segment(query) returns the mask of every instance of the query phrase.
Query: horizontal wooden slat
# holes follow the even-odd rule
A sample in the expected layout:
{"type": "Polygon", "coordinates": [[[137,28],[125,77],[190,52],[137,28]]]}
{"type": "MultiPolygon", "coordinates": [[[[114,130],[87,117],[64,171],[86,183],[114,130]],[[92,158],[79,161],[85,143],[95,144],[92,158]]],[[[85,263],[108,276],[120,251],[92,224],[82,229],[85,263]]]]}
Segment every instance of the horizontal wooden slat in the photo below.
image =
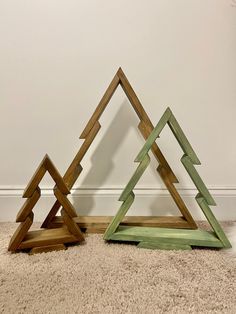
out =
{"type": "MultiPolygon", "coordinates": [[[[125,216],[120,225],[141,226],[154,227],[185,228],[189,228],[187,221],[183,217],[173,216],[125,216]]],[[[74,220],[80,228],[85,229],[87,233],[104,233],[107,228],[109,224],[113,218],[112,216],[81,216],[74,218],[74,220]]],[[[62,217],[57,216],[51,221],[50,228],[61,227],[63,223],[62,217]]]]}
{"type": "Polygon", "coordinates": [[[23,241],[18,248],[19,249],[25,249],[29,248],[47,246],[57,244],[62,244],[67,243],[78,242],[77,238],[70,233],[66,228],[58,228],[54,229],[45,229],[34,231],[29,231],[25,237],[23,241]]]}
{"type": "Polygon", "coordinates": [[[128,241],[141,242],[139,241],[150,242],[155,242],[155,238],[159,241],[161,239],[167,243],[177,243],[190,245],[197,246],[222,247],[224,246],[221,242],[213,232],[198,230],[175,229],[163,228],[136,227],[124,226],[119,226],[116,232],[110,236],[110,240],[128,241]]]}
{"type": "Polygon", "coordinates": [[[141,242],[136,246],[139,248],[153,249],[168,250],[190,250],[192,249],[191,246],[184,244],[170,243],[166,243],[162,241],[157,241],[155,242],[141,242]]]}

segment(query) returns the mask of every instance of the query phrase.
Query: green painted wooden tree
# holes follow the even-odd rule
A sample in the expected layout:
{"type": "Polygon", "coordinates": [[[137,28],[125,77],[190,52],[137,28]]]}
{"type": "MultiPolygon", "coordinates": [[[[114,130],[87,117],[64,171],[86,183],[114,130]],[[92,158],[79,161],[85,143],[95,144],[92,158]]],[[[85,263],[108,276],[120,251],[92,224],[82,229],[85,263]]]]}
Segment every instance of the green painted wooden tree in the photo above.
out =
{"type": "MultiPolygon", "coordinates": [[[[105,240],[123,241],[130,241],[139,242],[138,247],[157,249],[191,249],[192,246],[197,246],[223,248],[229,248],[231,245],[224,232],[209,206],[215,206],[216,204],[214,200],[203,181],[199,175],[194,165],[201,165],[197,156],[169,107],[167,108],[160,120],[147,139],[145,144],[135,160],[139,164],[136,170],[120,196],[119,201],[123,202],[120,208],[105,232],[104,237],[105,240]],[[124,217],[134,201],[135,196],[133,190],[137,183],[148,166],[150,162],[150,158],[148,154],[153,144],[159,136],[166,124],[168,124],[184,153],[181,161],[199,192],[195,198],[205,216],[212,228],[212,231],[178,229],[132,226],[122,226],[121,224],[124,217]]],[[[160,165],[159,171],[165,171],[160,165]]]]}

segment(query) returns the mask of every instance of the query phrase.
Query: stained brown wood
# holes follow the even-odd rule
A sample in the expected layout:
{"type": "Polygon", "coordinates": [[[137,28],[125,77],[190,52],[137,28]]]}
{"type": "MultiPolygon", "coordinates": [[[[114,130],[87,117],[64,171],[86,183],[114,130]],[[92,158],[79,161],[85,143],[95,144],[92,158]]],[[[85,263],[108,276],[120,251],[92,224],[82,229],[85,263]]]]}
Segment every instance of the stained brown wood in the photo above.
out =
{"type": "Polygon", "coordinates": [[[18,213],[16,218],[16,222],[21,222],[25,221],[27,217],[30,213],[36,204],[39,199],[41,195],[41,191],[39,187],[38,186],[32,196],[28,199],[27,199],[18,213]]]}
{"type": "MultiPolygon", "coordinates": [[[[71,189],[78,177],[82,170],[80,163],[85,154],[92,143],[97,133],[100,128],[100,125],[98,121],[108,104],[110,100],[117,88],[119,84],[120,84],[141,122],[140,123],[139,128],[142,134],[145,139],[152,131],[154,127],[137,96],[124,73],[120,67],[117,72],[102,98],[93,114],[87,124],[80,137],[80,138],[85,140],[78,153],[69,167],[64,176],[64,179],[69,189],[71,189]]],[[[152,147],[152,151],[155,157],[166,172],[166,177],[165,175],[164,180],[166,180],[165,184],[167,184],[167,180],[165,178],[168,177],[168,182],[174,183],[178,183],[178,180],[165,158],[157,144],[155,143],[152,147]]],[[[52,220],[56,215],[61,206],[56,202],[49,213],[42,225],[42,227],[49,227],[52,220]]],[[[178,204],[180,208],[183,204],[178,204]]],[[[172,193],[172,189],[170,189],[170,193],[172,193]]],[[[180,196],[177,198],[180,199],[180,196]]],[[[188,226],[191,227],[191,224],[188,226]]]]}
{"type": "MultiPolygon", "coordinates": [[[[86,153],[99,130],[101,126],[100,126],[99,122],[96,122],[83,143],[74,159],[67,170],[63,178],[67,185],[69,189],[71,189],[79,176],[83,169],[80,163],[83,157],[86,153]]],[[[41,227],[44,228],[50,228],[50,223],[54,217],[55,217],[59,210],[61,206],[60,202],[57,199],[56,201],[48,214],[41,227]]]]}
{"type": "Polygon", "coordinates": [[[66,250],[67,249],[65,245],[63,244],[59,244],[55,245],[52,245],[40,247],[36,247],[31,249],[29,254],[31,255],[43,253],[46,253],[54,251],[66,250]]]}
{"type": "Polygon", "coordinates": [[[54,189],[54,194],[59,202],[60,202],[61,206],[67,211],[68,215],[72,218],[77,216],[76,212],[73,206],[67,197],[63,194],[61,192],[56,186],[54,189]]]}
{"type": "Polygon", "coordinates": [[[63,179],[56,168],[53,164],[48,155],[45,155],[45,156],[34,174],[24,192],[23,197],[24,198],[30,198],[33,194],[37,188],[42,179],[46,172],[47,171],[48,171],[60,190],[65,194],[69,194],[70,192],[63,180],[63,179]]]}
{"type": "Polygon", "coordinates": [[[67,230],[67,228],[57,228],[55,229],[44,229],[33,231],[29,231],[25,237],[24,240],[18,247],[19,250],[37,247],[47,246],[51,245],[78,242],[78,239],[67,230]]]}
{"type": "Polygon", "coordinates": [[[103,96],[96,109],[94,113],[91,117],[82,133],[81,133],[80,137],[81,139],[85,139],[88,135],[88,134],[94,125],[96,121],[98,121],[103,112],[108,104],[113,95],[117,88],[120,82],[120,80],[118,74],[117,76],[118,72],[114,77],[103,96]]]}
{"type": "Polygon", "coordinates": [[[19,247],[21,243],[25,237],[33,222],[33,213],[31,212],[27,218],[26,217],[25,221],[21,222],[16,230],[13,235],[11,239],[8,247],[8,251],[16,251],[19,247]]]}
{"type": "Polygon", "coordinates": [[[16,220],[21,222],[10,241],[9,248],[10,251],[14,251],[26,248],[40,247],[39,251],[43,248],[41,247],[50,245],[52,250],[53,245],[61,244],[69,242],[82,241],[84,240],[83,234],[77,225],[72,219],[77,216],[75,209],[67,197],[70,192],[63,180],[60,174],[48,156],[46,155],[31,180],[25,191],[24,196],[28,197],[18,214],[16,220]],[[54,194],[57,198],[57,202],[63,207],[63,213],[64,223],[67,228],[63,226],[60,228],[50,230],[49,232],[45,229],[38,232],[34,231],[30,233],[29,229],[33,221],[33,209],[40,197],[40,189],[38,185],[42,179],[47,170],[57,184],[54,188],[54,194]]]}
{"type": "Polygon", "coordinates": [[[70,217],[64,209],[62,209],[61,212],[62,218],[67,227],[71,234],[72,234],[80,241],[84,241],[84,237],[80,229],[74,221],[73,218],[70,217]]]}
{"type": "MultiPolygon", "coordinates": [[[[188,229],[189,225],[187,221],[182,217],[170,216],[125,216],[123,221],[122,221],[121,225],[130,226],[158,227],[166,227],[175,228],[188,229]]],[[[73,219],[77,224],[81,230],[87,233],[99,233],[103,234],[107,228],[111,221],[113,217],[111,216],[81,216],[73,219]]],[[[50,228],[60,228],[63,224],[63,220],[61,216],[57,216],[50,222],[50,228]]]]}

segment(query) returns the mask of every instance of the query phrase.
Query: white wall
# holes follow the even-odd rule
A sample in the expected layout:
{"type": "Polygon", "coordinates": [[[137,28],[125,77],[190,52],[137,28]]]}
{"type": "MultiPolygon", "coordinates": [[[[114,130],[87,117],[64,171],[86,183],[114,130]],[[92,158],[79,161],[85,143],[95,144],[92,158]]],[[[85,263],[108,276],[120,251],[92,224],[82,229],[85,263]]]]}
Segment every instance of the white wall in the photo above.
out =
{"type": "MultiPolygon", "coordinates": [[[[221,219],[236,219],[236,146],[235,142],[236,128],[235,120],[236,112],[236,5],[234,0],[213,0],[133,1],[129,0],[111,1],[106,0],[94,1],[51,0],[33,1],[1,0],[0,5],[0,139],[1,146],[0,161],[0,220],[13,220],[22,202],[21,198],[22,191],[46,152],[50,155],[59,170],[63,174],[81,145],[79,136],[109,83],[119,66],[124,70],[154,124],[157,122],[167,105],[171,107],[202,162],[198,170],[218,203],[215,213],[221,219]]],[[[144,142],[137,130],[138,120],[123,92],[119,89],[101,119],[102,128],[83,163],[84,171],[75,185],[82,190],[76,190],[73,197],[79,212],[91,214],[113,214],[119,206],[117,200],[121,191],[137,166],[133,161],[144,142]]],[[[132,213],[141,214],[158,214],[155,208],[174,214],[174,207],[155,171],[157,165],[155,160],[138,185],[136,208],[132,213]]],[[[163,135],[158,141],[169,162],[180,180],[181,191],[195,215],[199,219],[199,212],[191,199],[196,193],[191,182],[180,163],[181,151],[169,130],[164,130],[163,135]]],[[[42,219],[53,199],[50,195],[41,201],[37,219],[42,219]]],[[[54,183],[48,178],[42,182],[43,194],[50,194],[48,189],[54,183]]]]}

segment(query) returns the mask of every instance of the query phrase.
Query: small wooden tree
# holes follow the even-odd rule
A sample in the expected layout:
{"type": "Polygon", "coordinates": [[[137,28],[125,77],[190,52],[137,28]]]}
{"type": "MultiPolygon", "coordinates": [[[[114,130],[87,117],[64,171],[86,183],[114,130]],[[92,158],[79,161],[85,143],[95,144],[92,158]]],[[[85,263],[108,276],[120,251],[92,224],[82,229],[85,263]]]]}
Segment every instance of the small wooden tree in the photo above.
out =
{"type": "Polygon", "coordinates": [[[24,249],[32,249],[32,253],[54,250],[63,249],[65,248],[64,244],[83,241],[84,237],[80,229],[77,225],[74,220],[77,216],[75,209],[67,197],[70,192],[58,171],[48,156],[47,154],[40,164],[25,190],[22,198],[27,198],[19,212],[16,219],[20,224],[11,239],[9,245],[8,250],[13,252],[24,249]],[[55,182],[54,193],[55,197],[62,207],[61,213],[65,226],[61,228],[30,231],[29,230],[33,222],[33,209],[41,195],[39,185],[47,170],[55,182]]]}
{"type": "MultiPolygon", "coordinates": [[[[120,196],[119,200],[123,202],[119,210],[108,227],[104,235],[105,240],[131,241],[138,242],[138,246],[146,248],[177,249],[191,249],[191,246],[202,246],[207,247],[228,248],[232,246],[214,215],[209,206],[214,206],[216,203],[199,175],[194,165],[200,165],[200,161],[194,151],[169,107],[167,109],[149,136],[142,149],[135,160],[139,164],[136,170],[120,196]],[[192,230],[161,228],[156,228],[125,226],[120,225],[123,219],[133,202],[135,197],[133,190],[135,186],[146,169],[150,162],[150,158],[148,154],[153,144],[158,137],[167,123],[181,147],[184,153],[181,161],[199,192],[196,197],[196,200],[212,228],[214,232],[210,232],[201,230],[192,230]]],[[[165,176],[166,170],[160,165],[158,170],[161,175],[165,176]]]]}

